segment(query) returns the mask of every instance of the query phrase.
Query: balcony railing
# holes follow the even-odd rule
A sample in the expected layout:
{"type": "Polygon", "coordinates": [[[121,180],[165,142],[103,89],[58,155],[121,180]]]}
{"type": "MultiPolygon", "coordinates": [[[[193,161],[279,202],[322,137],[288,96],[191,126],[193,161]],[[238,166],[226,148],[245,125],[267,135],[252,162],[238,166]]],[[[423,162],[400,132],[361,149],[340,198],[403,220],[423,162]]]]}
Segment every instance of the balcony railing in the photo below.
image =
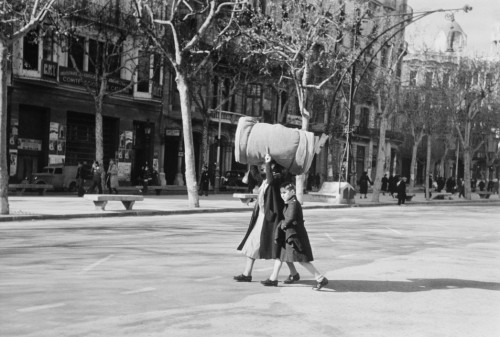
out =
{"type": "Polygon", "coordinates": [[[72,17],[100,23],[100,24],[118,27],[130,26],[131,24],[135,24],[135,19],[132,14],[127,13],[125,9],[119,6],[113,1],[109,1],[104,5],[91,0],[58,0],[54,7],[58,7],[62,9],[72,17]]]}

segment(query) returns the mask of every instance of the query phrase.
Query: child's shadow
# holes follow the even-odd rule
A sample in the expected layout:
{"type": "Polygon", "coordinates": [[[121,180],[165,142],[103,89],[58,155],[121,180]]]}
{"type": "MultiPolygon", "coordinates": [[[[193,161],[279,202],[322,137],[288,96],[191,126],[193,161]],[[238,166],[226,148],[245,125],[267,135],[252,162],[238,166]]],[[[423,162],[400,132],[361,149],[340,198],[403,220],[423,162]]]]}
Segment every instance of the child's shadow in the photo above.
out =
{"type": "MultiPolygon", "coordinates": [[[[500,283],[457,279],[446,279],[408,279],[408,281],[376,281],[354,280],[329,280],[329,283],[320,290],[339,292],[414,292],[427,291],[441,289],[447,289],[468,288],[488,290],[500,291],[500,283]]],[[[312,287],[317,284],[313,279],[295,282],[299,285],[309,285],[312,287]]]]}

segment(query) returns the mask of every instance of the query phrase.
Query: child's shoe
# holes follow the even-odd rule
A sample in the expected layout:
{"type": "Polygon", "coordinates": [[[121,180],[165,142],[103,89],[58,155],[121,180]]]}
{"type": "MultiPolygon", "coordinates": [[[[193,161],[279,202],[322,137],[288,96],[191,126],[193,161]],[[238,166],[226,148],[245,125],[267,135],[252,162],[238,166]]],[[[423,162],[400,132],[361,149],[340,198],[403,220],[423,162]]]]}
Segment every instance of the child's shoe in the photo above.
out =
{"type": "Polygon", "coordinates": [[[316,287],[315,285],[312,289],[316,291],[320,290],[321,289],[328,284],[328,279],[325,277],[323,277],[323,279],[321,281],[317,282],[316,287]]]}
{"type": "Polygon", "coordinates": [[[297,274],[293,275],[289,275],[289,277],[284,281],[282,282],[285,284],[291,284],[300,280],[300,276],[298,272],[297,274]]]}

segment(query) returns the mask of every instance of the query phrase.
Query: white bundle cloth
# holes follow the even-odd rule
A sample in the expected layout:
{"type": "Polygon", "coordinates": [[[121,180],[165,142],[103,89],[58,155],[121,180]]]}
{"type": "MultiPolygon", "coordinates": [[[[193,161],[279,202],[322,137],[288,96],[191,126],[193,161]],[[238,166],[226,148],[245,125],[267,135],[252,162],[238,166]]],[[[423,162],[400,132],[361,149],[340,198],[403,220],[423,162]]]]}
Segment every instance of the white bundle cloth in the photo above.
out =
{"type": "Polygon", "coordinates": [[[265,154],[269,153],[272,158],[280,165],[287,169],[291,173],[297,175],[306,173],[310,168],[315,152],[315,143],[317,140],[313,133],[297,129],[289,128],[279,124],[274,125],[265,123],[259,123],[256,119],[249,117],[241,117],[239,120],[235,140],[235,158],[239,163],[254,165],[258,165],[263,163],[265,154]]]}

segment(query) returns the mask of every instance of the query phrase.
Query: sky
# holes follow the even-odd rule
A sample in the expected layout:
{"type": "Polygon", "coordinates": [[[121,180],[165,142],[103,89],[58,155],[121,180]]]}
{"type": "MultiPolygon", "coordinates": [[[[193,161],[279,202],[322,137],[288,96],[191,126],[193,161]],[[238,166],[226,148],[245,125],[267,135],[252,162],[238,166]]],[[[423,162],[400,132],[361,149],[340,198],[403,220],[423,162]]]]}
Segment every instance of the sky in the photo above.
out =
{"type": "MultiPolygon", "coordinates": [[[[408,5],[413,8],[414,12],[442,9],[450,9],[461,8],[466,4],[472,6],[473,10],[467,13],[462,11],[454,13],[456,22],[459,23],[463,30],[467,35],[467,44],[469,52],[486,53],[490,50],[491,36],[495,23],[500,24],[500,0],[408,0],[408,5]]],[[[445,13],[434,13],[414,24],[414,27],[409,27],[409,31],[416,30],[428,34],[425,27],[441,24],[445,23],[445,13]]]]}

